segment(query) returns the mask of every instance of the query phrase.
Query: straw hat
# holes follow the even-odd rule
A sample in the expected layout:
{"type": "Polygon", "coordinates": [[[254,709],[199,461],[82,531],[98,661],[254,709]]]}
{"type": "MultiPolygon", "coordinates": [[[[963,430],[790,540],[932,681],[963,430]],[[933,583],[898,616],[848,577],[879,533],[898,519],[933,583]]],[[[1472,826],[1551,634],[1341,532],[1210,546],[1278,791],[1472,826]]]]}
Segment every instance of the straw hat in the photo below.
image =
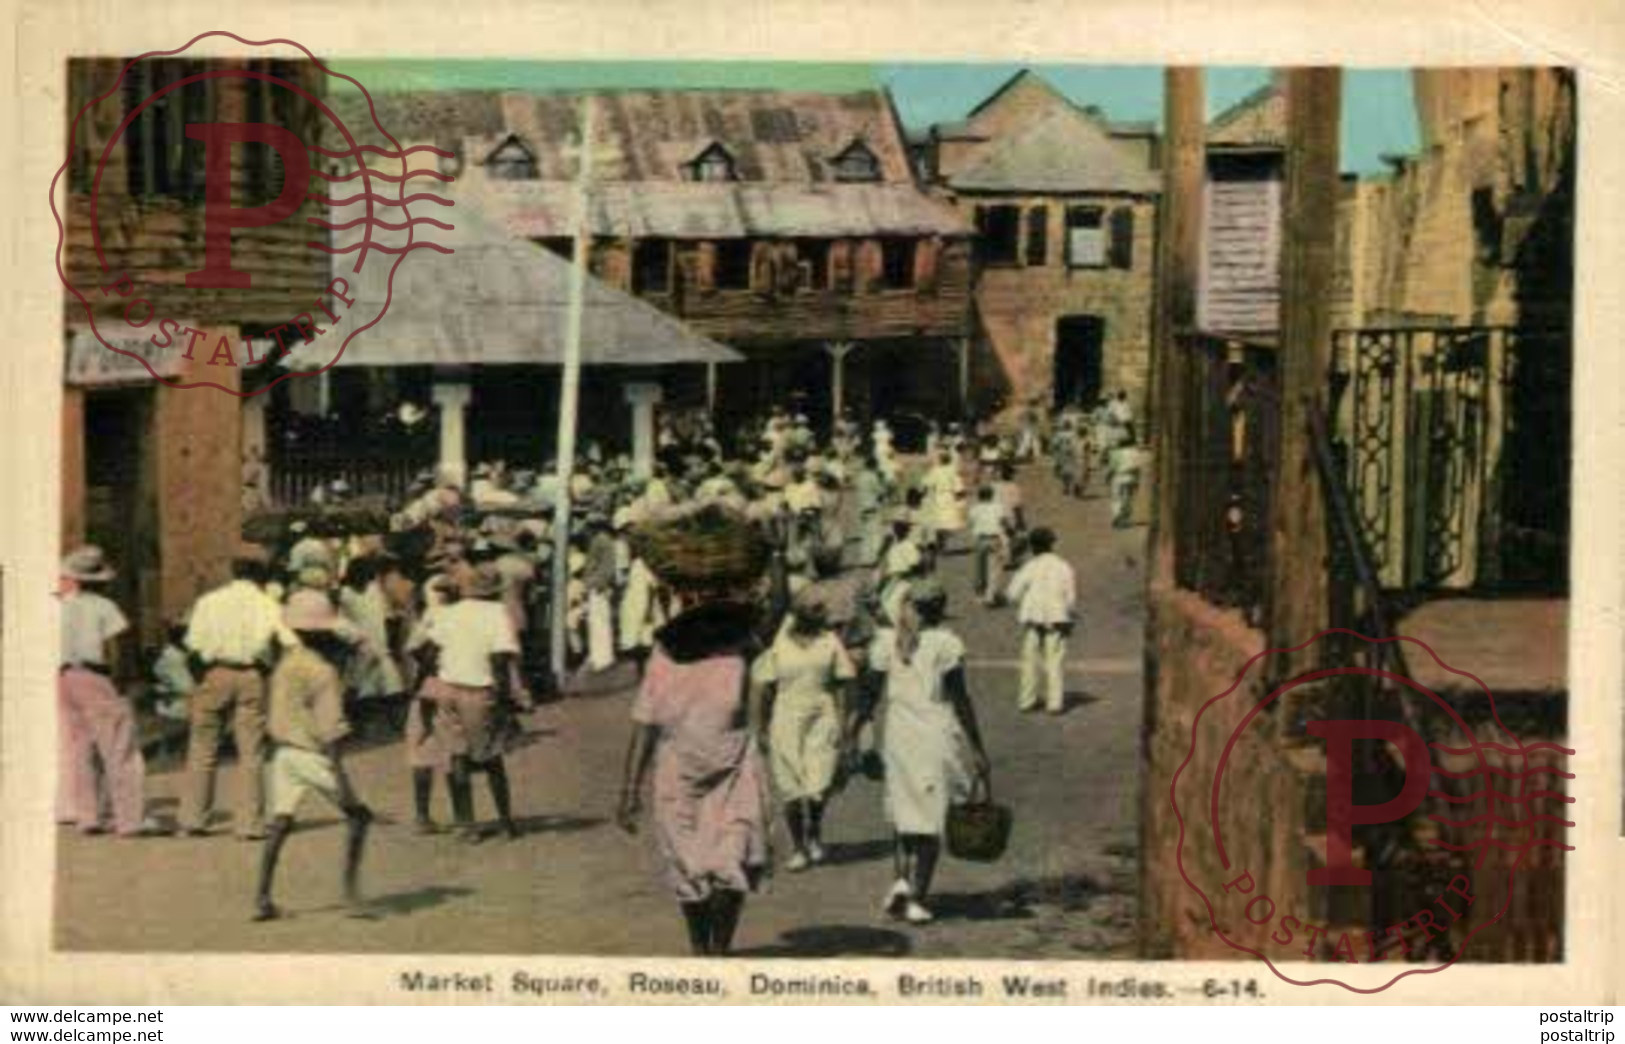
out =
{"type": "Polygon", "coordinates": [[[68,554],[63,560],[61,566],[61,575],[80,582],[102,582],[112,580],[116,575],[114,570],[107,562],[103,550],[97,545],[83,545],[68,554]]]}
{"type": "Polygon", "coordinates": [[[319,591],[304,589],[296,591],[290,596],[283,610],[284,624],[293,631],[333,631],[340,630],[341,619],[329,598],[319,591]]]}

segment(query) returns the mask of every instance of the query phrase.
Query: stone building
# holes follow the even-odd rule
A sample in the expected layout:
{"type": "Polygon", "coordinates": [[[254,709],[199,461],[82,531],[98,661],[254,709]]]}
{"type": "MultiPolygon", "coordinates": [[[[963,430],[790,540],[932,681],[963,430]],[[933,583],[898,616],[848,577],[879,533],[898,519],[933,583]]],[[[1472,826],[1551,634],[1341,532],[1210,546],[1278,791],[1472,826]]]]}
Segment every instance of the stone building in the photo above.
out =
{"type": "MultiPolygon", "coordinates": [[[[864,415],[873,410],[936,412],[959,409],[967,370],[970,299],[970,227],[951,209],[919,189],[892,102],[884,92],[822,93],[770,90],[628,90],[596,92],[595,175],[589,219],[591,273],[609,287],[631,293],[746,357],[675,396],[686,404],[712,405],[725,422],[782,402],[797,402],[821,425],[838,405],[864,415]]],[[[569,258],[572,248],[581,94],[468,92],[380,95],[379,119],[403,144],[438,144],[457,152],[457,192],[480,197],[485,212],[511,232],[569,258]]]]}
{"type": "Polygon", "coordinates": [[[933,126],[924,150],[924,172],[935,190],[954,204],[976,230],[977,393],[979,406],[995,410],[1033,400],[1048,404],[1087,403],[1117,389],[1127,390],[1139,411],[1145,408],[1150,368],[1150,324],[1156,229],[1156,138],[1151,124],[1112,123],[1098,109],[1078,107],[1036,74],[1025,70],[1008,81],[959,122],[933,126]]]}
{"type": "MultiPolygon", "coordinates": [[[[327,282],[326,258],[303,247],[308,234],[298,220],[235,232],[231,267],[254,277],[248,288],[201,291],[176,287],[179,273],[202,267],[204,168],[198,142],[184,135],[187,122],[274,122],[292,128],[307,127],[314,113],[290,92],[232,74],[180,83],[194,76],[247,69],[317,89],[315,69],[302,62],[161,59],[136,64],[121,86],[80,118],[65,178],[63,269],[83,297],[64,292],[64,370],[61,539],[65,548],[90,540],[106,548],[120,571],[115,594],[133,619],[137,638],[148,643],[204,589],[224,579],[240,541],[242,408],[238,396],[212,388],[164,388],[138,360],[107,350],[91,331],[90,317],[108,342],[125,350],[143,350],[162,379],[206,379],[233,391],[241,386],[238,365],[210,364],[202,350],[186,360],[177,339],[162,353],[149,344],[160,315],[201,332],[197,342],[217,349],[222,338],[233,348],[287,318],[289,303],[303,287],[313,299],[327,282]],[[118,141],[106,147],[127,115],[138,113],[118,141]],[[127,275],[126,295],[100,290],[127,275]]],[[[234,206],[248,206],[277,197],[283,181],[277,158],[269,149],[239,148],[232,163],[234,206]]],[[[87,103],[112,89],[127,59],[70,60],[65,120],[70,126],[87,103]]]]}

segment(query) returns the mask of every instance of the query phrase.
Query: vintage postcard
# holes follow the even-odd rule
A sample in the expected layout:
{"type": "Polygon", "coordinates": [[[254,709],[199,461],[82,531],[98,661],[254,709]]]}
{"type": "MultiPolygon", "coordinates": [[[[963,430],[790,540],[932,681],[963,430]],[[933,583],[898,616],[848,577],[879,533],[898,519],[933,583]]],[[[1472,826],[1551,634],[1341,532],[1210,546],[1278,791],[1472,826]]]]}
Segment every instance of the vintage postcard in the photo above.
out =
{"type": "Polygon", "coordinates": [[[2,983],[30,1002],[719,1003],[1617,1003],[1621,970],[1621,500],[1619,321],[1620,24],[1566,14],[1371,5],[1245,15],[1202,4],[759,5],[760,36],[741,41],[723,4],[399,7],[389,17],[180,4],[143,23],[118,8],[69,3],[20,18],[14,282],[24,334],[7,360],[2,983]]]}

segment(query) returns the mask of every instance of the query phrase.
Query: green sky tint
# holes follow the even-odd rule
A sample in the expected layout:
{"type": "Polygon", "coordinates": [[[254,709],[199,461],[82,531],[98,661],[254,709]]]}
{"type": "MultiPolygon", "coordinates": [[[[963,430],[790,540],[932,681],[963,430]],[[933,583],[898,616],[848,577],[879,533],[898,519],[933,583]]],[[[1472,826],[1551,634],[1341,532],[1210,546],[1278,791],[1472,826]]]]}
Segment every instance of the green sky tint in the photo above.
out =
{"type": "MultiPolygon", "coordinates": [[[[374,92],[473,89],[542,91],[652,88],[683,89],[768,88],[822,91],[850,91],[882,86],[890,88],[907,129],[918,133],[933,123],[960,119],[1024,66],[1007,63],[852,63],[656,61],[614,62],[483,59],[386,59],[335,61],[334,68],[356,78],[374,92]]],[[[1382,154],[1415,152],[1419,138],[1407,69],[1353,69],[1345,74],[1342,137],[1343,169],[1364,174],[1383,173],[1382,154]]],[[[1154,66],[1046,64],[1029,66],[1078,104],[1097,105],[1113,119],[1161,121],[1162,72],[1154,66]]],[[[1212,67],[1206,78],[1210,118],[1268,82],[1269,72],[1264,68],[1212,67]]],[[[345,81],[333,81],[337,90],[351,90],[345,81]]]]}

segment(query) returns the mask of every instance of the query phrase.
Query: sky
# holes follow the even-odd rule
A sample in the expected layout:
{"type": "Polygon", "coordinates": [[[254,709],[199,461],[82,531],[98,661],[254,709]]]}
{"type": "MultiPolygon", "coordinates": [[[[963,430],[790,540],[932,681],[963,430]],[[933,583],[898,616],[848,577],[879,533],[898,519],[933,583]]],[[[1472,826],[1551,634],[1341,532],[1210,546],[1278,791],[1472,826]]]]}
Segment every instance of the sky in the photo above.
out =
{"type": "MultiPolygon", "coordinates": [[[[890,89],[907,130],[920,132],[933,123],[959,120],[1024,66],[995,63],[925,63],[891,64],[780,62],[547,62],[491,59],[437,60],[348,60],[333,66],[376,91],[473,89],[558,90],[597,88],[770,88],[833,91],[854,90],[884,86],[890,89]]],[[[1366,174],[1385,173],[1384,154],[1416,152],[1419,140],[1408,69],[1360,69],[1345,71],[1341,153],[1345,171],[1366,174]]],[[[1162,121],[1162,69],[1151,66],[1036,64],[1030,67],[1078,105],[1097,105],[1112,119],[1162,121]]],[[[1270,72],[1263,68],[1209,67],[1206,78],[1208,113],[1210,118],[1267,82],[1270,72]]]]}

